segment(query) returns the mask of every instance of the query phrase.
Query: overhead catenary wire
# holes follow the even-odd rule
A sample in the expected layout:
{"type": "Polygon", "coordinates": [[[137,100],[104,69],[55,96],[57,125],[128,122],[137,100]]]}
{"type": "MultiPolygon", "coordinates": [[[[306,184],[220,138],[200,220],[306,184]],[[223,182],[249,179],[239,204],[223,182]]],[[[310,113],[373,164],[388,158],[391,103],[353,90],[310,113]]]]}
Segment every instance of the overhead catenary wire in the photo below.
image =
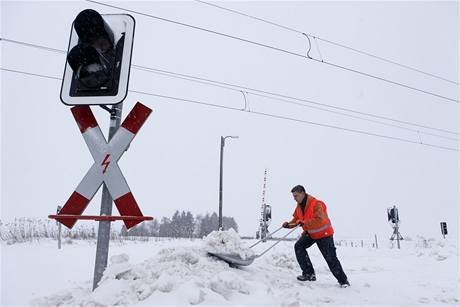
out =
{"type": "MultiPolygon", "coordinates": [[[[353,129],[332,125],[315,122],[279,115],[251,110],[246,110],[238,108],[220,105],[197,100],[158,94],[150,92],[137,90],[128,90],[129,92],[134,93],[177,101],[186,102],[210,107],[236,111],[249,113],[272,118],[281,119],[289,121],[334,129],[365,135],[378,137],[387,139],[397,141],[415,144],[451,151],[460,152],[459,148],[455,148],[437,145],[429,143],[415,141],[408,139],[369,132],[368,131],[353,129]]],[[[62,78],[42,74],[38,74],[17,70],[0,67],[0,70],[36,77],[51,79],[62,81],[62,78]]]]}
{"type": "Polygon", "coordinates": [[[197,30],[244,42],[250,44],[284,53],[289,55],[294,56],[324,64],[340,69],[371,78],[419,92],[439,98],[450,102],[460,103],[460,100],[452,98],[426,90],[422,89],[406,84],[358,70],[327,61],[319,60],[296,52],[251,40],[228,34],[205,28],[166,18],[153,15],[122,7],[93,0],[85,0],[85,1],[103,6],[109,7],[154,19],[175,24],[197,30]]]}
{"type": "MultiPolygon", "coordinates": [[[[266,97],[272,96],[281,98],[285,101],[293,100],[331,108],[334,109],[367,116],[409,125],[437,131],[455,135],[460,135],[459,132],[438,128],[419,124],[387,117],[355,110],[317,102],[315,101],[267,91],[256,89],[249,87],[208,79],[180,73],[137,65],[132,65],[134,68],[142,70],[156,72],[164,75],[175,76],[180,79],[189,80],[195,80],[195,82],[213,85],[219,87],[230,89],[235,88],[233,89],[243,90],[254,95],[266,97]]],[[[331,109],[327,111],[334,113],[331,109]]],[[[339,114],[345,115],[345,113],[341,113],[339,114]]],[[[308,105],[302,104],[304,106],[308,105]]]]}
{"type": "Polygon", "coordinates": [[[39,77],[44,78],[57,80],[62,81],[62,78],[58,77],[51,76],[47,75],[34,73],[23,71],[11,69],[0,67],[0,70],[21,74],[27,75],[30,76],[39,77]]]}
{"type": "MultiPolygon", "coordinates": [[[[415,129],[408,128],[383,122],[357,116],[304,104],[305,103],[326,107],[338,110],[385,120],[418,127],[456,135],[460,135],[460,133],[448,130],[418,124],[386,117],[373,114],[335,106],[310,100],[294,97],[247,87],[194,76],[185,74],[138,65],[132,64],[131,66],[136,69],[162,75],[198,83],[204,84],[235,91],[241,91],[254,95],[274,100],[283,101],[287,103],[320,110],[353,118],[367,121],[398,128],[414,132],[438,137],[458,141],[458,139],[443,136],[415,129]],[[291,100],[299,101],[304,103],[296,103],[291,100]]],[[[0,40],[7,42],[59,53],[66,54],[66,51],[54,48],[5,38],[0,38],[0,40]]]]}
{"type": "Polygon", "coordinates": [[[2,41],[15,44],[23,45],[23,46],[35,48],[44,50],[58,53],[65,54],[67,53],[67,51],[59,49],[49,47],[41,45],[34,44],[22,41],[14,40],[2,37],[0,37],[0,41],[2,41]]]}
{"type": "Polygon", "coordinates": [[[453,151],[459,152],[460,150],[456,148],[446,147],[428,143],[415,141],[402,138],[373,133],[365,131],[353,129],[345,128],[343,127],[325,124],[309,121],[273,114],[251,110],[243,110],[243,109],[225,106],[194,100],[184,98],[169,96],[146,92],[144,91],[130,90],[130,92],[174,100],[186,102],[227,109],[237,111],[250,113],[258,115],[291,121],[307,124],[325,127],[356,133],[383,138],[405,142],[448,150],[453,151]]]}
{"type": "Polygon", "coordinates": [[[441,76],[437,75],[412,67],[408,65],[404,64],[362,50],[348,46],[344,44],[338,43],[334,41],[319,37],[319,36],[306,33],[297,29],[287,26],[262,18],[252,15],[236,10],[202,0],[194,0],[196,2],[210,6],[226,11],[243,16],[280,28],[299,34],[309,36],[327,43],[358,53],[395,65],[400,67],[420,73],[428,76],[442,80],[453,84],[460,85],[459,81],[454,81],[441,76]]]}
{"type": "Polygon", "coordinates": [[[330,110],[314,106],[310,106],[303,104],[290,101],[284,99],[271,97],[266,95],[257,94],[251,93],[254,95],[265,98],[273,100],[282,101],[287,103],[305,107],[311,108],[328,112],[352,118],[370,122],[391,127],[409,131],[414,132],[419,134],[423,134],[454,141],[458,142],[460,140],[457,138],[449,137],[423,131],[415,129],[404,127],[397,125],[374,120],[344,113],[330,110]]]}
{"type": "MultiPolygon", "coordinates": [[[[300,103],[281,98],[278,98],[271,96],[249,91],[245,91],[226,86],[218,85],[209,82],[199,81],[183,77],[177,76],[170,73],[154,72],[161,75],[170,77],[213,86],[230,90],[243,93],[244,98],[245,102],[245,109],[247,109],[247,97],[245,93],[272,100],[284,102],[290,104],[313,109],[319,110],[352,118],[370,122],[391,127],[409,131],[441,138],[458,142],[460,140],[457,138],[449,137],[423,131],[411,128],[401,126],[371,119],[363,117],[327,109],[315,106],[307,105],[303,103],[300,103]]],[[[141,70],[144,70],[140,67],[137,67],[141,70]]],[[[145,70],[149,72],[151,70],[145,70]]]]}

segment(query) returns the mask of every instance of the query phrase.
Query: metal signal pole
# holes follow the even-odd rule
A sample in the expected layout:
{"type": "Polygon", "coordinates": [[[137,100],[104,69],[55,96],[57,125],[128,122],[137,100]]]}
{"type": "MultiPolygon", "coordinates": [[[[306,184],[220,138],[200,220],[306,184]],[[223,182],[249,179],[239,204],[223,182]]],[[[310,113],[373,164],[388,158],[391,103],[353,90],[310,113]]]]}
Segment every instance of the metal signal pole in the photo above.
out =
{"type": "MultiPolygon", "coordinates": [[[[104,271],[107,266],[108,258],[110,235],[111,221],[99,221],[96,255],[93,285],[93,290],[97,288],[98,284],[102,277],[104,271]]],[[[111,114],[110,119],[110,125],[108,139],[108,143],[120,126],[123,103],[118,103],[120,104],[113,105],[110,111],[111,114]]],[[[103,187],[100,215],[103,216],[112,216],[112,198],[104,182],[103,187]]]]}
{"type": "Polygon", "coordinates": [[[264,243],[266,240],[267,232],[266,213],[266,206],[265,199],[266,189],[267,169],[265,169],[264,176],[264,180],[262,197],[261,214],[260,223],[259,227],[260,237],[263,241],[264,243]]]}

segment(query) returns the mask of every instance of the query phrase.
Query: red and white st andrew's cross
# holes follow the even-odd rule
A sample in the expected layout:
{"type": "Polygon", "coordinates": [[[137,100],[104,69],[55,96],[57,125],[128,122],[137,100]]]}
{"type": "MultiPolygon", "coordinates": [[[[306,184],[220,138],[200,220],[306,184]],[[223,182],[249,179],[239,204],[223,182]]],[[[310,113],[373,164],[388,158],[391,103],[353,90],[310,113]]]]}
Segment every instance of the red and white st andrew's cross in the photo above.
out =
{"type": "MultiPolygon", "coordinates": [[[[121,216],[138,217],[143,216],[117,163],[133,139],[152,111],[151,109],[138,102],[134,107],[108,143],[103,135],[89,106],[74,106],[71,110],[85,141],[94,160],[94,163],[88,171],[76,189],[59,212],[56,218],[59,222],[71,229],[78,219],[66,218],[59,219],[59,215],[81,215],[95,194],[104,182],[107,187],[109,192],[121,216]]],[[[141,220],[131,220],[127,219],[123,221],[128,229],[143,221],[141,220]]]]}

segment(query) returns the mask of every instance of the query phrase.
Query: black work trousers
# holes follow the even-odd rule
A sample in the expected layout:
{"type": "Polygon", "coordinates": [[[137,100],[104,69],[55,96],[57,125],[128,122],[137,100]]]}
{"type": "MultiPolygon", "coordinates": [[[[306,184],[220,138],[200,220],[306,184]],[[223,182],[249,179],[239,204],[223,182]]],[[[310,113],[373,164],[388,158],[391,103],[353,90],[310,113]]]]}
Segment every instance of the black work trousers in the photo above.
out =
{"type": "Polygon", "coordinates": [[[327,263],[330,270],[340,284],[347,282],[347,278],[337,257],[336,253],[336,249],[334,243],[333,236],[329,236],[324,238],[318,239],[313,239],[307,234],[302,234],[298,241],[294,245],[296,257],[299,264],[304,274],[311,275],[315,274],[314,269],[307,252],[307,249],[315,243],[316,243],[319,249],[327,263]]]}

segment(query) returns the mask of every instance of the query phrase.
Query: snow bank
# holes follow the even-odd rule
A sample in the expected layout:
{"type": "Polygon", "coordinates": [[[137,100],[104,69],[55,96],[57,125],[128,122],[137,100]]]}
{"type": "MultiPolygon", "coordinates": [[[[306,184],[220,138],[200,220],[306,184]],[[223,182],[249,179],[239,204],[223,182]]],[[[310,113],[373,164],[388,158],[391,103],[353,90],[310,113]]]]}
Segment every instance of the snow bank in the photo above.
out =
{"type": "Polygon", "coordinates": [[[232,228],[227,231],[215,231],[211,232],[208,236],[204,238],[205,248],[210,252],[217,253],[230,254],[234,254],[238,255],[243,259],[247,259],[256,255],[252,249],[242,246],[240,238],[238,234],[232,228]]]}
{"type": "Polygon", "coordinates": [[[234,293],[249,295],[249,285],[234,269],[230,270],[228,264],[207,255],[208,251],[228,253],[236,253],[244,257],[250,256],[251,252],[241,246],[240,238],[233,229],[228,231],[213,232],[200,243],[189,246],[178,246],[159,250],[155,256],[139,264],[130,264],[128,254],[123,254],[112,256],[97,289],[93,292],[88,289],[78,288],[57,293],[52,296],[35,300],[31,303],[36,306],[65,305],[83,305],[87,306],[112,305],[157,304],[164,301],[166,296],[169,303],[174,296],[173,305],[193,305],[198,304],[206,300],[220,305],[231,299],[234,293]]]}
{"type": "Polygon", "coordinates": [[[129,262],[129,257],[125,254],[113,256],[97,288],[93,293],[90,289],[74,289],[58,293],[52,296],[33,301],[32,305],[42,306],[59,305],[82,305],[86,306],[115,305],[133,305],[142,302],[147,304],[156,300],[163,301],[165,296],[177,297],[173,304],[187,305],[192,304],[197,304],[203,301],[207,291],[214,291],[229,295],[236,287],[230,283],[217,285],[215,279],[219,276],[216,272],[225,270],[229,265],[206,256],[206,252],[200,247],[179,247],[161,249],[155,256],[139,264],[133,264],[129,262]]]}

